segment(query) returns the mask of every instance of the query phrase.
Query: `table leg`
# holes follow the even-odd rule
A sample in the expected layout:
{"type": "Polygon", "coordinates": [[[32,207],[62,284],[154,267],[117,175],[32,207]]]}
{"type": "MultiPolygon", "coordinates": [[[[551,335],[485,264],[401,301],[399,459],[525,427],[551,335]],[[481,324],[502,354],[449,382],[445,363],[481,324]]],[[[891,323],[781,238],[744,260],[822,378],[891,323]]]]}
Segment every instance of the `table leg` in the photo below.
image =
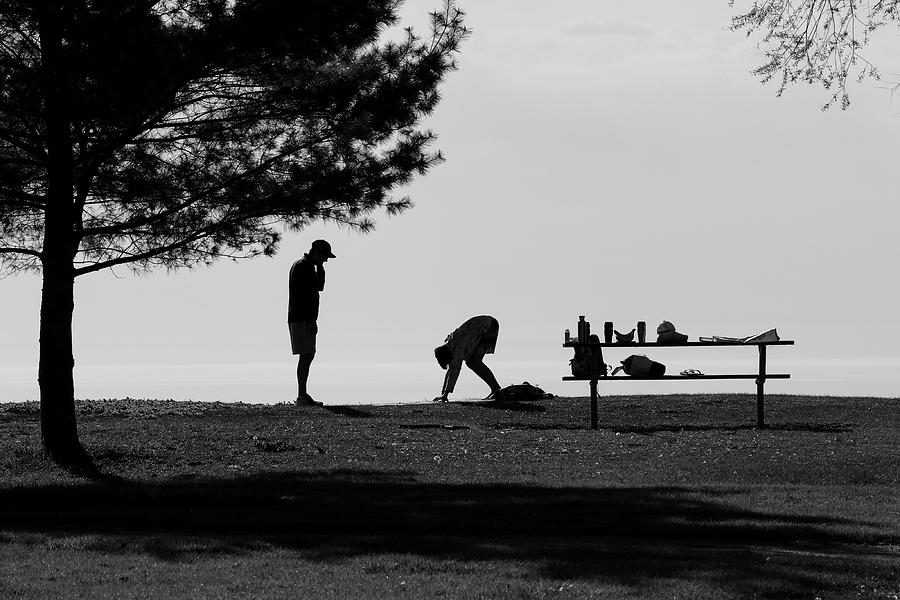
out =
{"type": "Polygon", "coordinates": [[[591,408],[591,428],[595,430],[598,429],[598,404],[597,383],[597,379],[591,379],[590,382],[591,408]]]}
{"type": "Polygon", "coordinates": [[[764,415],[764,387],[766,371],[766,345],[761,344],[758,346],[759,354],[759,367],[757,383],[757,426],[761,428],[765,428],[764,415]]]}

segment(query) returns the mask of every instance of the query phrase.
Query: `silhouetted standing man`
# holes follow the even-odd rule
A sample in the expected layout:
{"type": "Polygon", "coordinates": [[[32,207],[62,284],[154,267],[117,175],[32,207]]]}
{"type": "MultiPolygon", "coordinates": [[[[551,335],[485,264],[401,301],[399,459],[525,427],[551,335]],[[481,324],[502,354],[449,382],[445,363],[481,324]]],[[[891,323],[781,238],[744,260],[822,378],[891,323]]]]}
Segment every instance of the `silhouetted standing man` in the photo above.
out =
{"type": "Polygon", "coordinates": [[[331,258],[335,258],[329,243],[320,239],[313,242],[308,253],[292,265],[289,277],[289,295],[288,322],[293,355],[298,355],[297,377],[298,385],[298,395],[295,403],[299,406],[319,406],[323,404],[314,400],[307,392],[307,384],[310,366],[316,351],[317,320],[318,316],[320,292],[324,289],[325,281],[324,263],[331,258]]]}

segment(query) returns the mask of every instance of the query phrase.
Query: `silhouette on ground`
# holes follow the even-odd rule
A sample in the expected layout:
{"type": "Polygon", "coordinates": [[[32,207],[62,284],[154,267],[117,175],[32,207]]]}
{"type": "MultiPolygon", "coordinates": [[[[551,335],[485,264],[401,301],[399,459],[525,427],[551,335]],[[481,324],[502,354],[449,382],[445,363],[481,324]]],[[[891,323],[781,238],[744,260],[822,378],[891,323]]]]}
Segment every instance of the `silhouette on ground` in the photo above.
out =
{"type": "Polygon", "coordinates": [[[497,409],[507,411],[529,412],[538,413],[547,411],[546,407],[535,403],[507,401],[491,400],[484,401],[462,402],[460,403],[480,408],[497,409]]]}
{"type": "Polygon", "coordinates": [[[372,418],[374,415],[370,412],[352,406],[342,405],[333,405],[329,406],[323,406],[324,410],[335,414],[353,418],[372,418]]]}

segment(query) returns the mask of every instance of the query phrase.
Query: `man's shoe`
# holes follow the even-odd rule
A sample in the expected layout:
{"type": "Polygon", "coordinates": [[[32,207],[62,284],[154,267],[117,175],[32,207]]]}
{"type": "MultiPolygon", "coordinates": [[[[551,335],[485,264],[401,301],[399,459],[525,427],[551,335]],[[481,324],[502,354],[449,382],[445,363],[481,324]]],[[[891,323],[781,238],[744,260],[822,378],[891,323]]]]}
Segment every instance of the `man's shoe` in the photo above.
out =
{"type": "Polygon", "coordinates": [[[322,402],[315,401],[312,397],[307,394],[306,395],[298,397],[294,403],[298,406],[323,406],[322,402]]]}
{"type": "Polygon", "coordinates": [[[506,396],[501,389],[493,391],[486,397],[483,399],[488,401],[492,400],[496,402],[504,402],[508,400],[506,396]]]}

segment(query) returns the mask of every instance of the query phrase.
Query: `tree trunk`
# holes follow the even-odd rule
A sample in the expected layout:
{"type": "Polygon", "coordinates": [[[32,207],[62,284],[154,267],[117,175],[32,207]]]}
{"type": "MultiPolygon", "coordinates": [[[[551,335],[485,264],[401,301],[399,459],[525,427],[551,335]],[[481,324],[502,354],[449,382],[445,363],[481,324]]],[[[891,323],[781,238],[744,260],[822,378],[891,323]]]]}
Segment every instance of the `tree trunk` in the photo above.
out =
{"type": "Polygon", "coordinates": [[[43,275],[42,301],[40,314],[39,373],[42,443],[46,453],[58,464],[78,472],[92,476],[97,474],[96,468],[79,441],[74,410],[74,369],[72,324],[74,301],[74,259],[79,243],[76,225],[81,220],[80,211],[73,203],[74,161],[72,143],[72,120],[67,107],[69,92],[68,74],[63,54],[63,26],[69,6],[63,1],[45,1],[37,4],[45,100],[44,113],[47,156],[47,187],[44,217],[44,238],[41,256],[43,275]]]}
{"type": "Polygon", "coordinates": [[[42,299],[40,317],[40,339],[38,376],[40,391],[41,423],[42,443],[45,451],[53,461],[65,467],[92,476],[98,472],[79,441],[75,416],[74,399],[74,367],[72,325],[74,302],[74,280],[71,260],[59,265],[54,265],[48,260],[44,261],[42,299]]]}

